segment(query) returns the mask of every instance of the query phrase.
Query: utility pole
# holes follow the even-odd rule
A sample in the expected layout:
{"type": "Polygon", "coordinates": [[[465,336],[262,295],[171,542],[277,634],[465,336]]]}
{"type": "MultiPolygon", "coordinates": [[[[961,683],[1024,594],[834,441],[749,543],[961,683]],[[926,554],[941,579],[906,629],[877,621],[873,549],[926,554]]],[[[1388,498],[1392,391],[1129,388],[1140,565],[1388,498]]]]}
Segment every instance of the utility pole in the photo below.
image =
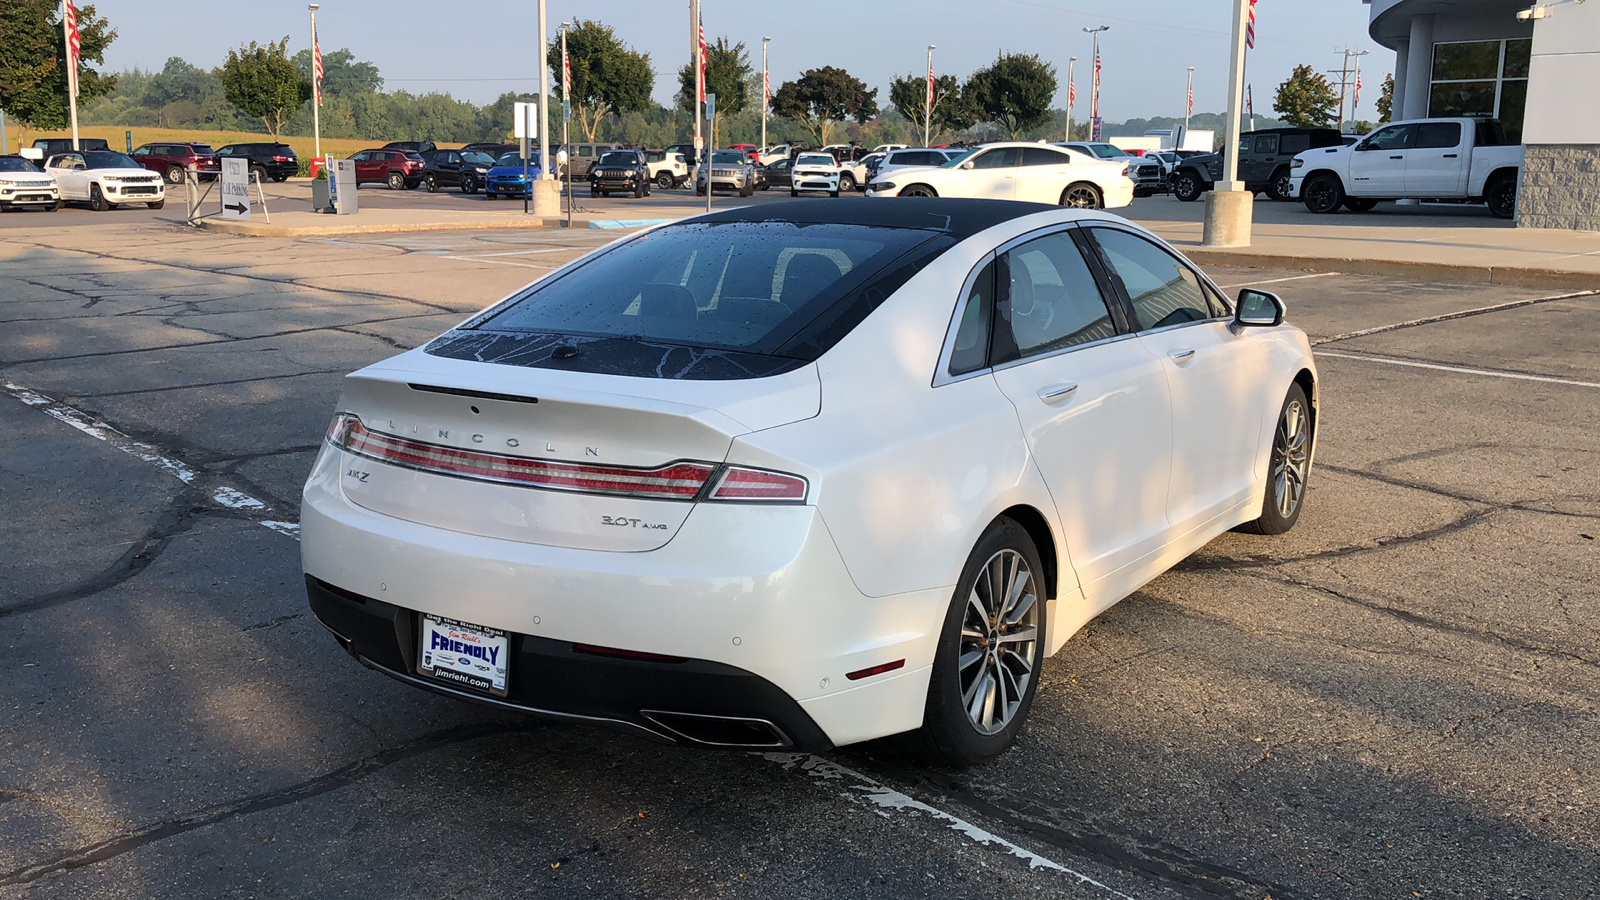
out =
{"type": "Polygon", "coordinates": [[[927,52],[927,88],[925,96],[924,135],[923,147],[927,147],[931,141],[931,111],[934,101],[935,89],[932,62],[932,54],[937,45],[928,45],[927,52]]]}
{"type": "Polygon", "coordinates": [[[772,38],[768,36],[762,38],[762,90],[763,96],[761,112],[762,116],[760,145],[759,154],[765,154],[767,150],[767,128],[770,84],[768,64],[768,45],[772,38]]]}
{"type": "Polygon", "coordinates": [[[1342,133],[1345,120],[1347,89],[1354,83],[1351,75],[1359,70],[1359,57],[1366,55],[1371,51],[1353,51],[1347,47],[1340,51],[1343,56],[1343,64],[1339,70],[1328,70],[1328,74],[1339,75],[1340,99],[1339,116],[1336,128],[1342,133]],[[1352,70],[1351,63],[1352,58],[1356,60],[1356,68],[1352,70]]]}
{"type": "Polygon", "coordinates": [[[1075,90],[1074,69],[1076,57],[1069,57],[1069,70],[1068,74],[1069,92],[1065,132],[1065,140],[1069,143],[1072,139],[1072,119],[1075,102],[1075,90]]]}
{"type": "Polygon", "coordinates": [[[1098,96],[1099,92],[1101,63],[1098,48],[1098,37],[1099,33],[1109,30],[1110,25],[1103,25],[1093,28],[1086,27],[1081,30],[1093,36],[1090,133],[1090,141],[1099,140],[1097,125],[1099,117],[1098,96]]]}
{"type": "MultiPolygon", "coordinates": [[[[693,142],[696,153],[696,166],[703,165],[704,145],[702,133],[702,113],[701,100],[704,94],[703,71],[701,65],[701,53],[700,0],[689,0],[690,20],[691,64],[695,73],[695,90],[692,109],[694,124],[693,142]]],[[[710,184],[708,176],[707,186],[709,191],[710,184]]]]}

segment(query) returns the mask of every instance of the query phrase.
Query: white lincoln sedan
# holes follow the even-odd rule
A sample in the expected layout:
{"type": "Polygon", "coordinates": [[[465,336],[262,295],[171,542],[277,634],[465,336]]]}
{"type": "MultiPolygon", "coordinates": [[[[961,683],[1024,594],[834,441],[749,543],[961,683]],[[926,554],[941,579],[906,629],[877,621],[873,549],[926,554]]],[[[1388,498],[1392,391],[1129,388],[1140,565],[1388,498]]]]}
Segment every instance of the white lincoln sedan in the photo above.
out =
{"type": "Polygon", "coordinates": [[[1002,752],[1028,716],[1043,661],[1089,620],[1228,529],[1282,534],[1302,513],[1316,430],[1317,376],[1308,343],[1273,295],[1246,289],[1233,305],[1201,272],[1151,234],[1112,215],[998,201],[933,199],[901,204],[850,198],[833,204],[782,203],[718,212],[629,236],[562,268],[423,346],[351,374],[303,494],[303,564],[311,608],[342,646],[366,665],[420,688],[567,721],[605,725],[663,741],[699,746],[817,750],[915,730],[938,757],[969,764],[1002,752]]]}
{"type": "Polygon", "coordinates": [[[1135,189],[1126,164],[1106,162],[1068,149],[1035,143],[1008,142],[985,144],[962,153],[937,168],[908,169],[878,176],[867,188],[868,197],[912,197],[981,198],[1026,201],[1089,209],[1119,208],[1131,205],[1135,189]]]}

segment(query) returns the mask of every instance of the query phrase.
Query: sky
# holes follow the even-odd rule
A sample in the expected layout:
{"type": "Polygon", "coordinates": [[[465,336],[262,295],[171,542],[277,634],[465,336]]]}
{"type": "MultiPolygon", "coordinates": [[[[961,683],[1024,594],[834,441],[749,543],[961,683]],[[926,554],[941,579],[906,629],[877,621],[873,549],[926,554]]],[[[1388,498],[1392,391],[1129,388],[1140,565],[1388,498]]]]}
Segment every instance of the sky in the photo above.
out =
{"type": "MultiPolygon", "coordinates": [[[[963,78],[1004,52],[1034,53],[1058,67],[1057,108],[1065,107],[1068,58],[1077,55],[1078,117],[1088,116],[1091,38],[1080,29],[1103,24],[1101,114],[1108,121],[1184,114],[1186,67],[1195,66],[1195,112],[1224,110],[1232,3],[1227,0],[811,0],[800,2],[701,0],[707,36],[745,42],[759,71],[761,38],[770,36],[769,61],[773,89],[806,69],[833,64],[879,89],[879,105],[886,105],[891,78],[924,71],[928,44],[935,44],[934,69],[963,78]]],[[[415,0],[321,0],[317,21],[324,53],[344,47],[379,66],[389,90],[440,91],[480,104],[508,90],[537,91],[538,23],[536,0],[473,0],[459,5],[415,0]]],[[[119,32],[105,59],[110,69],[158,68],[173,54],[204,67],[219,66],[232,46],[289,37],[291,53],[310,44],[306,4],[273,0],[247,4],[248,14],[216,15],[220,7],[145,0],[95,0],[94,6],[119,32]]],[[[1270,114],[1273,92],[1297,64],[1308,63],[1323,72],[1340,68],[1344,48],[1373,51],[1362,62],[1363,97],[1355,118],[1377,119],[1375,105],[1383,76],[1393,70],[1394,55],[1367,36],[1368,6],[1359,0],[1260,0],[1257,7],[1257,41],[1246,68],[1258,113],[1270,114]]],[[[547,21],[551,38],[569,17],[594,18],[611,25],[626,44],[649,55],[656,73],[655,98],[667,105],[676,91],[676,71],[690,56],[688,0],[548,0],[547,21]]]]}

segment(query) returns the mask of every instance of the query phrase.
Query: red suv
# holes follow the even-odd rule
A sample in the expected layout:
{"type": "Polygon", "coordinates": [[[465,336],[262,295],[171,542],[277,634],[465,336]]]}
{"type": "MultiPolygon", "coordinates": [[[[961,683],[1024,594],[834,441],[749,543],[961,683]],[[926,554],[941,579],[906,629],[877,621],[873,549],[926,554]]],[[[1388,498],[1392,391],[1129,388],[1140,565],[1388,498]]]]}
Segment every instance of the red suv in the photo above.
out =
{"type": "Polygon", "coordinates": [[[179,184],[184,180],[184,170],[192,166],[202,174],[202,180],[210,180],[216,177],[220,170],[220,164],[214,151],[209,145],[197,143],[149,143],[133,149],[132,157],[147,169],[163,174],[168,183],[179,184]]]}
{"type": "Polygon", "coordinates": [[[414,188],[422,181],[425,173],[425,162],[416,152],[381,149],[359,151],[349,158],[356,163],[356,183],[385,183],[392,189],[414,188]]]}

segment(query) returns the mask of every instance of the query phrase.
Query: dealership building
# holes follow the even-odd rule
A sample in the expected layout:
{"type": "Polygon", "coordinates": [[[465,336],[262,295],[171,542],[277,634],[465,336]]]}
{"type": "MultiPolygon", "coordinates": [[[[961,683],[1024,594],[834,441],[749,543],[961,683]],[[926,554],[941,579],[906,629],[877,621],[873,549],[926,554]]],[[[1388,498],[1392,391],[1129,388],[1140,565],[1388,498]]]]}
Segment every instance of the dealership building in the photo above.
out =
{"type": "Polygon", "coordinates": [[[1393,119],[1450,116],[1483,116],[1499,118],[1511,139],[1525,144],[1527,149],[1518,206],[1518,226],[1600,231],[1600,0],[1364,0],[1370,4],[1369,34],[1376,42],[1397,52],[1393,119]]]}

